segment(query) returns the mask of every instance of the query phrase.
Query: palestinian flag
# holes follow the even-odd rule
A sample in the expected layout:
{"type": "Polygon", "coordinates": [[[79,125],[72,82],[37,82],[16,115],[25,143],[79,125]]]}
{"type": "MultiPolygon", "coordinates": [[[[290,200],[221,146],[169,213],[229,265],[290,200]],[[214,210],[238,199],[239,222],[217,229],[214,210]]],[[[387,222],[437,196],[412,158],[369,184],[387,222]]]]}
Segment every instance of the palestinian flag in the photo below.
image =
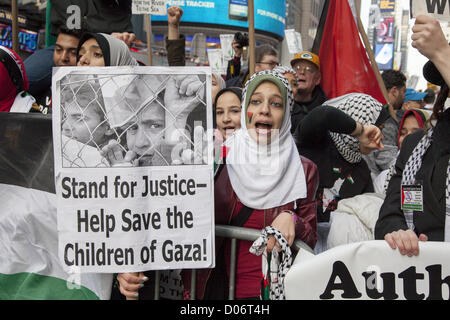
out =
{"type": "Polygon", "coordinates": [[[112,274],[81,274],[72,269],[70,274],[64,270],[58,258],[58,239],[55,186],[54,181],[54,166],[51,116],[35,113],[24,114],[8,113],[0,113],[0,281],[0,299],[47,299],[51,300],[62,299],[110,299],[112,283],[112,274]]]}
{"type": "Polygon", "coordinates": [[[364,93],[370,95],[383,104],[387,103],[380,88],[374,71],[370,63],[366,50],[361,41],[359,32],[351,9],[347,0],[326,0],[324,4],[322,13],[312,51],[319,55],[321,68],[322,80],[321,85],[329,99],[355,92],[360,93],[364,93]]]}

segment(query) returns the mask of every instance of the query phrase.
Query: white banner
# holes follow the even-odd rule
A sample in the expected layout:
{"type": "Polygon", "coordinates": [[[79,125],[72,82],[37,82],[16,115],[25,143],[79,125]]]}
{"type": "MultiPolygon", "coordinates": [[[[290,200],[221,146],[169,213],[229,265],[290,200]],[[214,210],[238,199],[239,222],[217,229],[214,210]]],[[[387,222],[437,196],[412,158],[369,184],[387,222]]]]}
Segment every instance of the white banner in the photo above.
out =
{"type": "Polygon", "coordinates": [[[60,259],[65,267],[79,267],[82,272],[132,272],[136,271],[212,267],[214,262],[213,148],[211,135],[205,135],[206,130],[212,133],[211,77],[210,68],[195,67],[173,68],[143,67],[103,67],[99,68],[59,68],[53,77],[54,107],[53,116],[53,129],[60,259]]]}
{"type": "Polygon", "coordinates": [[[132,14],[142,14],[163,15],[167,15],[167,0],[132,0],[132,14]]]}
{"type": "Polygon", "coordinates": [[[439,20],[444,21],[450,21],[450,5],[449,1],[445,0],[410,0],[410,5],[411,17],[414,18],[421,14],[427,15],[439,20]]]}
{"type": "Polygon", "coordinates": [[[383,299],[388,300],[398,299],[402,300],[449,299],[450,283],[450,266],[448,258],[450,251],[450,244],[443,242],[420,242],[420,255],[411,257],[403,256],[396,250],[391,249],[384,240],[382,241],[369,241],[339,246],[324,252],[315,256],[303,250],[299,252],[284,281],[287,299],[296,300],[360,299],[369,300],[383,299]]]}

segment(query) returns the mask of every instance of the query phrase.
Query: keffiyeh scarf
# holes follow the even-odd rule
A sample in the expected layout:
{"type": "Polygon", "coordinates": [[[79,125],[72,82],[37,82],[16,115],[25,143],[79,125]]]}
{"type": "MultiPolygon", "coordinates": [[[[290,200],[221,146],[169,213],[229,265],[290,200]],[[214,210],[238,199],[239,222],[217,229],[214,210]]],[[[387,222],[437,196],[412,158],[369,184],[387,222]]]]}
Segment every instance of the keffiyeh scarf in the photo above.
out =
{"type": "MultiPolygon", "coordinates": [[[[382,104],[369,95],[357,93],[351,93],[325,102],[324,105],[330,105],[337,108],[345,113],[358,122],[364,125],[368,125],[375,124],[383,108],[382,104]]],[[[349,135],[330,132],[331,137],[337,149],[346,161],[353,164],[362,161],[359,142],[356,138],[349,135]]]]}
{"type": "MultiPolygon", "coordinates": [[[[412,185],[416,183],[415,178],[418,171],[421,168],[423,156],[430,146],[432,142],[433,129],[430,129],[422,138],[416,146],[413,151],[407,162],[403,171],[402,180],[402,185],[412,185]]],[[[446,190],[446,213],[445,220],[444,241],[449,243],[450,239],[450,161],[447,169],[446,190]]],[[[409,210],[405,210],[404,213],[407,224],[410,229],[414,230],[413,215],[413,211],[409,210]]]]}
{"type": "Polygon", "coordinates": [[[264,284],[269,290],[269,296],[270,300],[285,300],[284,279],[288,271],[292,264],[292,255],[291,250],[287,241],[277,229],[271,226],[267,226],[262,232],[261,236],[253,243],[249,251],[253,254],[260,256],[262,254],[262,267],[264,278],[264,284]],[[267,243],[270,235],[273,235],[280,245],[281,251],[279,253],[275,246],[274,248],[268,257],[266,251],[267,243]]]}

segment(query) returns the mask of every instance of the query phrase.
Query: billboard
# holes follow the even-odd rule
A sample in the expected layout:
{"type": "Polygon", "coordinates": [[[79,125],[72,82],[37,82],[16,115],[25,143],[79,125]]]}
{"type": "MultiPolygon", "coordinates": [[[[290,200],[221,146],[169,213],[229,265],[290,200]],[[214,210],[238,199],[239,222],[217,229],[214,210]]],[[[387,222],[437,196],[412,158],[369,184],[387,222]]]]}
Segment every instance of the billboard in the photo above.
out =
{"type": "Polygon", "coordinates": [[[394,54],[394,44],[392,43],[377,43],[375,49],[375,59],[380,70],[384,70],[391,69],[393,68],[394,54]]]}
{"type": "Polygon", "coordinates": [[[395,0],[381,0],[380,3],[380,9],[381,13],[393,13],[395,10],[395,0]]]}
{"type": "MultiPolygon", "coordinates": [[[[175,5],[183,9],[183,13],[182,22],[200,24],[212,24],[233,27],[237,27],[248,28],[248,0],[207,0],[203,1],[187,0],[168,0],[167,5],[169,7],[175,5]]],[[[255,2],[255,30],[271,33],[282,39],[284,35],[286,12],[286,0],[260,0],[255,2]]],[[[156,21],[167,22],[167,15],[165,16],[151,16],[152,21],[156,21]]]]}
{"type": "MultiPolygon", "coordinates": [[[[26,52],[32,53],[36,51],[38,46],[38,42],[39,34],[33,31],[19,28],[18,32],[19,42],[19,49],[26,52]]],[[[0,24],[0,45],[10,48],[12,48],[12,27],[4,24],[0,24]]]]}
{"type": "Polygon", "coordinates": [[[394,17],[386,17],[381,19],[379,23],[379,27],[377,29],[377,42],[379,43],[394,42],[394,28],[395,24],[394,17]]]}

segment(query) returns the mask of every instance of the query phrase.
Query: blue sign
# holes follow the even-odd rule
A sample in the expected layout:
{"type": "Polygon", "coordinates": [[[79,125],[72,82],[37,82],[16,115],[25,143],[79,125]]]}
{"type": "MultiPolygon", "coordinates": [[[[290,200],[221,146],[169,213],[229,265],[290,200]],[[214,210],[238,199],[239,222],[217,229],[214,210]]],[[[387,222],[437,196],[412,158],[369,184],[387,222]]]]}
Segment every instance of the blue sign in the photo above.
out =
{"type": "MultiPolygon", "coordinates": [[[[185,22],[203,24],[214,24],[233,27],[239,27],[248,28],[248,0],[204,0],[200,1],[196,0],[168,0],[168,7],[175,5],[183,9],[183,16],[181,21],[185,22]]],[[[255,2],[255,29],[258,31],[263,31],[271,33],[283,38],[284,34],[286,13],[286,0],[259,0],[255,2]]],[[[152,21],[158,21],[167,22],[167,16],[162,16],[152,15],[152,21]]]]}
{"type": "MultiPolygon", "coordinates": [[[[19,48],[20,50],[32,53],[36,51],[38,43],[38,33],[36,32],[23,29],[19,28],[18,32],[19,48]]],[[[10,48],[12,48],[12,27],[4,24],[0,24],[0,45],[10,48]]]]}

